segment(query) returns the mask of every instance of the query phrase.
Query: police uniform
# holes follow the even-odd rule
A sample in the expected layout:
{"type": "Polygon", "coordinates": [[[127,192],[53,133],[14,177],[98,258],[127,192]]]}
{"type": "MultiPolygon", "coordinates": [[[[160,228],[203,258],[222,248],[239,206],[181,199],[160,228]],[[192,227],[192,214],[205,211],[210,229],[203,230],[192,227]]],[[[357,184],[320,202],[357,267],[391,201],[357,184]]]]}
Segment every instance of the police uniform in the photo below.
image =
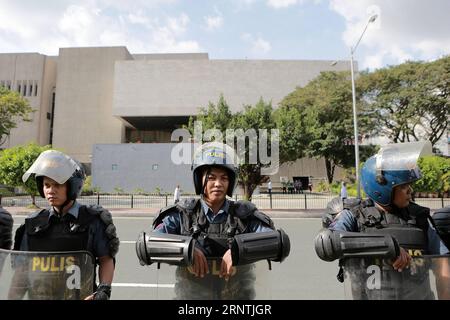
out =
{"type": "MultiPolygon", "coordinates": [[[[429,209],[413,203],[403,209],[397,209],[392,213],[387,213],[375,207],[373,201],[368,200],[350,210],[346,209],[341,212],[330,226],[330,230],[368,233],[387,234],[394,236],[400,246],[408,252],[411,256],[416,257],[423,255],[441,255],[446,254],[450,251],[441,240],[429,219],[429,209]]],[[[434,295],[431,290],[427,269],[431,266],[421,265],[424,271],[411,274],[408,269],[400,273],[392,268],[392,261],[383,261],[375,261],[382,266],[383,291],[367,290],[366,284],[367,273],[363,272],[352,275],[352,290],[354,299],[378,299],[379,295],[383,294],[383,299],[407,300],[416,299],[435,299],[434,295]],[[407,280],[407,285],[403,282],[407,280]]],[[[368,259],[360,261],[365,265],[369,264],[368,259]]]]}
{"type": "Polygon", "coordinates": [[[178,267],[176,273],[177,282],[175,286],[175,292],[178,299],[255,299],[254,283],[256,278],[253,264],[235,267],[234,275],[230,277],[228,281],[219,278],[219,273],[222,257],[228,249],[233,236],[241,233],[262,232],[273,231],[274,227],[270,218],[257,210],[255,206],[249,202],[243,201],[236,202],[226,199],[221,209],[215,216],[203,199],[186,199],[178,205],[174,205],[161,210],[154,222],[155,232],[194,236],[197,240],[196,245],[204,254],[207,259],[210,273],[201,278],[195,277],[187,267],[178,267]]]}
{"type": "MultiPolygon", "coordinates": [[[[94,259],[105,256],[109,256],[113,257],[115,253],[111,249],[111,235],[106,232],[107,225],[100,216],[105,210],[98,206],[84,206],[75,201],[67,213],[61,216],[57,213],[53,207],[32,214],[25,219],[25,223],[17,229],[15,240],[14,250],[47,252],[88,251],[94,259]]],[[[39,299],[43,297],[47,299],[54,297],[61,297],[64,286],[52,286],[48,283],[43,283],[39,285],[33,281],[33,278],[38,280],[42,277],[38,274],[29,274],[29,279],[34,285],[30,285],[30,289],[29,294],[31,299],[39,299]]],[[[55,273],[55,284],[60,282],[55,273]]],[[[20,265],[20,261],[15,260],[16,267],[20,265]]],[[[96,291],[95,283],[93,290],[96,291]]],[[[113,242],[118,239],[114,238],[113,242]]]]}
{"type": "MultiPolygon", "coordinates": [[[[425,255],[438,255],[447,254],[448,250],[436,231],[429,209],[410,202],[405,208],[397,208],[396,201],[406,200],[412,189],[401,189],[400,197],[396,199],[396,187],[407,186],[421,178],[421,173],[417,163],[419,157],[432,151],[431,143],[424,141],[420,142],[392,144],[385,146],[365,162],[361,170],[361,183],[369,199],[350,203],[343,203],[344,209],[334,217],[329,214],[324,216],[323,225],[328,228],[318,234],[315,241],[316,252],[321,259],[328,261],[345,258],[339,262],[352,271],[347,274],[351,280],[353,299],[435,299],[434,295],[430,287],[429,271],[430,267],[426,259],[412,259],[407,268],[401,272],[394,269],[393,263],[399,257],[401,247],[411,256],[416,258],[425,255]],[[368,267],[376,266],[381,276],[376,289],[369,284],[370,273],[368,267]],[[389,209],[389,213],[381,208],[389,209]]],[[[342,267],[337,279],[343,280],[342,267]]]]}
{"type": "Polygon", "coordinates": [[[102,208],[95,206],[84,206],[75,201],[72,207],[63,216],[59,216],[53,207],[32,214],[25,220],[25,224],[20,227],[25,229],[18,249],[22,251],[78,251],[85,250],[91,253],[95,257],[110,256],[109,239],[105,232],[106,224],[101,220],[100,215],[102,208]]]}

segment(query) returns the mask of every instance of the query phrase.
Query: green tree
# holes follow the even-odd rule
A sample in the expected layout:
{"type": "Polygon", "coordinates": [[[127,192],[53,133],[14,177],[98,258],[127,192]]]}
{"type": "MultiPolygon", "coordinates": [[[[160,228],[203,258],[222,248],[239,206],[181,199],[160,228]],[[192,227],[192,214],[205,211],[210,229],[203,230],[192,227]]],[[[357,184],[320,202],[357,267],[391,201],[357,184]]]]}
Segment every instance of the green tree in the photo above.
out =
{"type": "Polygon", "coordinates": [[[363,112],[375,119],[372,134],[387,136],[393,143],[423,140],[429,140],[433,145],[443,137],[449,127],[450,111],[450,56],[429,63],[417,62],[407,62],[400,65],[380,69],[372,73],[363,74],[358,80],[357,86],[361,89],[361,95],[364,102],[363,112]]]}
{"type": "Polygon", "coordinates": [[[29,179],[23,184],[22,178],[23,174],[28,170],[40,154],[40,153],[51,148],[48,146],[40,146],[34,143],[31,143],[23,146],[16,146],[16,147],[3,150],[0,154],[0,183],[13,187],[23,187],[31,196],[33,205],[35,205],[35,196],[39,194],[37,188],[36,184],[34,179],[29,179]]]}
{"type": "Polygon", "coordinates": [[[413,189],[418,192],[429,192],[438,193],[441,197],[443,193],[449,191],[449,186],[450,178],[449,180],[450,168],[450,159],[438,156],[426,156],[419,159],[418,164],[422,174],[422,178],[415,182],[413,186],[413,189]]]}
{"type": "MultiPolygon", "coordinates": [[[[296,119],[297,125],[293,122],[289,125],[296,130],[292,139],[291,148],[284,149],[290,151],[286,156],[294,160],[305,155],[316,158],[324,158],[328,182],[332,183],[336,166],[347,168],[354,165],[352,98],[350,75],[348,72],[323,72],[304,87],[298,88],[283,99],[279,112],[285,114],[284,118],[289,122],[289,113],[296,119]]],[[[358,120],[361,130],[371,125],[367,117],[361,116],[358,120]]],[[[290,131],[285,131],[288,136],[290,131]]]]}
{"type": "MultiPolygon", "coordinates": [[[[240,112],[232,113],[227,103],[222,95],[221,95],[217,104],[210,102],[207,108],[201,108],[198,115],[190,118],[188,128],[192,134],[194,131],[194,121],[201,121],[203,133],[207,130],[212,129],[217,129],[222,135],[222,140],[219,142],[227,142],[227,129],[231,130],[236,134],[240,129],[243,134],[253,129],[258,143],[261,137],[259,129],[266,129],[267,131],[267,138],[267,155],[271,155],[271,129],[280,129],[280,136],[283,134],[281,129],[276,124],[273,108],[271,102],[265,102],[262,98],[257,102],[255,106],[248,105],[244,106],[244,110],[240,112]]],[[[262,161],[260,152],[250,148],[256,145],[249,143],[245,143],[245,163],[239,165],[238,170],[238,184],[243,188],[245,198],[251,200],[252,195],[256,187],[262,183],[268,180],[268,176],[263,174],[262,169],[270,167],[272,163],[267,164],[262,161]],[[254,158],[250,159],[250,154],[258,156],[254,162],[254,158]]],[[[280,139],[280,144],[279,149],[281,154],[283,149],[282,139],[280,139]]],[[[236,149],[240,143],[235,138],[234,143],[236,149]]],[[[277,166],[285,160],[280,158],[279,163],[274,164],[277,166]]],[[[239,151],[238,155],[243,155],[239,151]]]]}
{"type": "Polygon", "coordinates": [[[17,122],[21,120],[24,121],[31,121],[29,114],[34,111],[29,105],[28,101],[22,98],[19,93],[11,91],[1,86],[0,87],[0,146],[5,142],[10,133],[11,129],[16,128],[17,126],[17,122]]]}

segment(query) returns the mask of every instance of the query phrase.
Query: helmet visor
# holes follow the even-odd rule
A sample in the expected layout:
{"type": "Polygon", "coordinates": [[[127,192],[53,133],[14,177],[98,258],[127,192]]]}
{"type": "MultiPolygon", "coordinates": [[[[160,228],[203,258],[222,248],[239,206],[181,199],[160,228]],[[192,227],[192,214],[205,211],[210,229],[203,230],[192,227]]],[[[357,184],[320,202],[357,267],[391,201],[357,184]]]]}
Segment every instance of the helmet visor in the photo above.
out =
{"type": "Polygon", "coordinates": [[[26,182],[33,173],[36,177],[39,176],[45,176],[55,181],[60,184],[64,184],[72,175],[79,167],[77,163],[72,159],[66,155],[58,151],[54,150],[49,150],[42,152],[36,160],[32,165],[25,173],[22,177],[23,182],[26,182]]]}
{"type": "Polygon", "coordinates": [[[390,171],[418,170],[417,162],[419,157],[432,154],[432,144],[428,141],[417,141],[419,142],[414,142],[390,144],[382,147],[376,156],[376,162],[377,170],[390,171]]]}

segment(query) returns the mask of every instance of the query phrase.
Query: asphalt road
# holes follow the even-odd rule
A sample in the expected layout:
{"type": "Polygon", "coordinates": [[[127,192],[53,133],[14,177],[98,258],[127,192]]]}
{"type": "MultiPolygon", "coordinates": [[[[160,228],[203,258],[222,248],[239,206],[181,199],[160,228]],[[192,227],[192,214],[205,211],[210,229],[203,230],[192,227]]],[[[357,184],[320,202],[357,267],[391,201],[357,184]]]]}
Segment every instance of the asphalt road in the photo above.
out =
{"type": "MultiPolygon", "coordinates": [[[[276,228],[282,228],[289,235],[291,243],[291,251],[289,257],[282,263],[272,263],[272,270],[268,269],[267,261],[261,262],[257,268],[258,285],[257,290],[257,299],[300,299],[311,300],[344,299],[344,286],[335,279],[338,271],[337,262],[328,263],[317,258],[313,246],[313,240],[321,225],[320,219],[314,218],[274,218],[276,228]]],[[[113,217],[116,225],[121,244],[117,259],[116,269],[113,284],[112,299],[127,300],[139,300],[170,299],[174,298],[175,268],[165,265],[161,265],[161,269],[157,270],[156,266],[140,266],[135,251],[135,241],[140,231],[149,230],[153,217],[113,217]]],[[[15,228],[23,222],[24,216],[14,216],[15,228]]]]}

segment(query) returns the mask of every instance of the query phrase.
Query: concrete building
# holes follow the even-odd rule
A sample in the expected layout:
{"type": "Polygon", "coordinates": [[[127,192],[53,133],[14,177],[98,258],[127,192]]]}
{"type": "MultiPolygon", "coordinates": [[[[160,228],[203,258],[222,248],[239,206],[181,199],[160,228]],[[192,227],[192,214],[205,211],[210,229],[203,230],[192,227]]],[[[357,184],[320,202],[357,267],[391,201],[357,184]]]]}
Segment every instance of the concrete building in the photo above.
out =
{"type": "MultiPolygon", "coordinates": [[[[206,107],[210,101],[216,103],[222,93],[233,111],[241,110],[247,104],[253,105],[261,98],[272,103],[276,107],[281,100],[298,86],[303,86],[325,70],[348,70],[348,62],[344,61],[332,66],[330,61],[276,60],[210,60],[207,53],[179,54],[131,54],[126,47],[91,47],[87,48],[60,48],[58,56],[52,57],[34,53],[0,54],[0,84],[19,92],[30,101],[31,106],[36,110],[31,123],[20,123],[2,148],[6,148],[32,141],[44,145],[49,143],[86,164],[89,170],[92,163],[96,145],[115,145],[141,141],[144,147],[154,151],[159,150],[155,143],[169,143],[172,131],[187,123],[189,116],[196,115],[200,107],[206,107]]],[[[309,159],[300,159],[294,164],[281,166],[279,173],[272,178],[272,182],[295,177],[306,177],[318,180],[326,178],[324,161],[309,159]]],[[[131,191],[142,186],[110,185],[106,187],[107,182],[96,179],[96,172],[102,165],[97,163],[93,168],[94,181],[106,192],[116,187],[131,191]]],[[[118,146],[112,154],[119,155],[122,149],[118,146]]],[[[336,177],[342,174],[338,169],[336,177]]]]}

